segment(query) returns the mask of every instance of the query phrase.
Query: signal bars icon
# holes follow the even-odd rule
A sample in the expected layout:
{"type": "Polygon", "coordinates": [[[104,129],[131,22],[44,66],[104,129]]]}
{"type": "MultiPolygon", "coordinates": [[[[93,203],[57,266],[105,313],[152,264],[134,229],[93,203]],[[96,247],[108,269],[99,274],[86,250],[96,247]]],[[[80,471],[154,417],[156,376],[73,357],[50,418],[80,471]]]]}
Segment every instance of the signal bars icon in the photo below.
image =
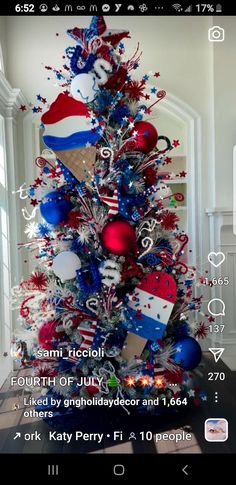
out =
{"type": "Polygon", "coordinates": [[[192,5],[189,5],[184,11],[184,12],[189,13],[193,12],[192,11],[192,5]]]}

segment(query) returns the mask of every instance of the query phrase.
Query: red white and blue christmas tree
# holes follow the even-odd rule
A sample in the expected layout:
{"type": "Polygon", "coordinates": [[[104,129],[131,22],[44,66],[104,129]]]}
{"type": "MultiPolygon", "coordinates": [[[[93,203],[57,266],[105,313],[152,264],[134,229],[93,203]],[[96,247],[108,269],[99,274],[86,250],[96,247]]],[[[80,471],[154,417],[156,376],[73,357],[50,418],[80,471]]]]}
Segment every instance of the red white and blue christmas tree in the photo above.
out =
{"type": "MultiPolygon", "coordinates": [[[[170,153],[179,143],[159,134],[149,119],[154,117],[160,101],[166,96],[166,92],[158,87],[160,72],[149,72],[138,81],[136,73],[141,57],[138,47],[131,60],[124,61],[124,39],[129,37],[129,31],[108,31],[103,17],[93,17],[89,27],[68,30],[72,45],[66,49],[67,63],[59,70],[46,66],[47,70],[56,77],[61,92],[49,108],[46,99],[38,94],[38,99],[46,110],[42,116],[43,140],[46,148],[36,161],[39,173],[32,185],[26,189],[34,215],[40,212],[42,218],[40,222],[29,219],[25,232],[31,241],[23,245],[35,254],[36,264],[34,272],[13,291],[14,306],[20,309],[20,320],[24,328],[37,335],[38,343],[26,351],[22,351],[22,342],[18,344],[17,357],[21,359],[22,365],[33,366],[35,376],[55,376],[55,386],[42,389],[44,394],[88,400],[103,397],[109,400],[117,397],[143,399],[160,397],[160,406],[172,398],[191,399],[197,403],[205,396],[192,388],[192,371],[201,361],[200,337],[206,336],[207,330],[201,310],[201,298],[197,298],[194,288],[198,281],[195,268],[188,267],[187,235],[179,229],[175,206],[185,197],[180,193],[173,193],[168,186],[170,153]],[[60,386],[61,376],[74,378],[69,386],[60,386]],[[61,357],[52,359],[52,350],[60,350],[61,357]],[[92,378],[89,386],[84,378],[92,378]]],[[[26,217],[32,217],[25,211],[26,217]]]]}

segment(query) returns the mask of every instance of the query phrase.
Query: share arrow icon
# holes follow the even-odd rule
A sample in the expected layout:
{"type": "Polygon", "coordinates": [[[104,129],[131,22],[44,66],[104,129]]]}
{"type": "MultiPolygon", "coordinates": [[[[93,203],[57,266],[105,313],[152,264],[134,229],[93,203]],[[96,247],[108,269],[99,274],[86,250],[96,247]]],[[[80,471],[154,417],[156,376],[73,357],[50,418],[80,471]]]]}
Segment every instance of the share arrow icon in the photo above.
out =
{"type": "Polygon", "coordinates": [[[209,348],[209,350],[213,355],[216,363],[218,362],[222,355],[225,349],[223,348],[209,348]]]}

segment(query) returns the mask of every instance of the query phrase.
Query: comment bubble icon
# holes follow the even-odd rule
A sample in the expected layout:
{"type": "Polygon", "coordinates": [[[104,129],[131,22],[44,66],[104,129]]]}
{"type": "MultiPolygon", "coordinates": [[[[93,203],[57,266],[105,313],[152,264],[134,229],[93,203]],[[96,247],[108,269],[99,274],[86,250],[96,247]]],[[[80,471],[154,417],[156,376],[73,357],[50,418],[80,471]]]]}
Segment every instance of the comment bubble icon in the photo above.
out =
{"type": "Polygon", "coordinates": [[[218,298],[214,298],[208,302],[208,310],[211,315],[216,317],[219,316],[225,316],[225,305],[224,301],[218,298]]]}

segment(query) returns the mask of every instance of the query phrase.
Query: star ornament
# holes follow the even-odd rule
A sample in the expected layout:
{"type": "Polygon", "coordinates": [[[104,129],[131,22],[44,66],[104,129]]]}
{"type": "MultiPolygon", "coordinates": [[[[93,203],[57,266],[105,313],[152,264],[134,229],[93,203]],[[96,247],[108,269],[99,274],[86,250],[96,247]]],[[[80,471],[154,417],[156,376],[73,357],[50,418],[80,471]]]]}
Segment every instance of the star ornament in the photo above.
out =
{"type": "Polygon", "coordinates": [[[180,144],[179,140],[173,140],[172,145],[173,146],[176,148],[179,146],[180,146],[180,144]]]}
{"type": "Polygon", "coordinates": [[[130,129],[134,128],[135,124],[132,122],[130,122],[128,126],[129,130],[130,129]]]}
{"type": "Polygon", "coordinates": [[[195,397],[195,391],[192,389],[191,388],[188,392],[189,397],[195,397]]]}
{"type": "Polygon", "coordinates": [[[207,394],[205,392],[201,392],[200,394],[199,392],[199,396],[202,401],[207,401],[207,394]]]}
{"type": "Polygon", "coordinates": [[[30,204],[34,207],[36,207],[38,205],[38,201],[35,199],[31,199],[31,200],[30,204]]]}
{"type": "Polygon", "coordinates": [[[105,42],[109,42],[111,46],[115,47],[119,44],[121,40],[125,38],[129,38],[129,31],[121,30],[123,31],[107,29],[106,23],[103,16],[94,16],[91,22],[89,27],[83,29],[76,27],[72,29],[67,30],[68,35],[78,42],[77,43],[83,47],[85,43],[90,43],[94,40],[99,37],[105,42]]]}

